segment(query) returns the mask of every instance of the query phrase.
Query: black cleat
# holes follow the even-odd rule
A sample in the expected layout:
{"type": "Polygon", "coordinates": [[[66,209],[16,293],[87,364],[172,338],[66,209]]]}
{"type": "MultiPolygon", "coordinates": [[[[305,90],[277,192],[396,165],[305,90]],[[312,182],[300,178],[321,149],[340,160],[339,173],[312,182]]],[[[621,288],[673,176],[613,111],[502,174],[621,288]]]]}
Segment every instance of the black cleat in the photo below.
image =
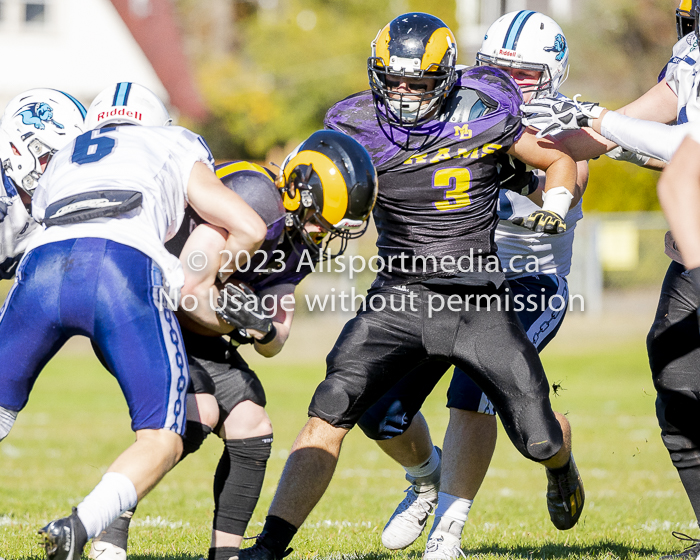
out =
{"type": "Polygon", "coordinates": [[[39,534],[43,537],[43,545],[45,548],[48,560],[81,560],[82,552],[88,540],[85,528],[77,515],[77,508],[74,507],[70,516],[53,521],[43,528],[39,530],[39,534]]]}
{"type": "Polygon", "coordinates": [[[262,544],[260,542],[259,538],[254,546],[239,551],[238,560],[281,560],[287,556],[293,551],[290,547],[279,557],[271,550],[262,544]]]}
{"type": "Polygon", "coordinates": [[[662,556],[660,560],[696,560],[700,555],[700,540],[691,537],[683,533],[673,531],[672,535],[680,540],[693,543],[682,552],[675,554],[662,556]]]}
{"type": "Polygon", "coordinates": [[[585,496],[583,485],[572,454],[570,458],[568,469],[565,473],[556,475],[546,468],[548,484],[546,496],[550,518],[555,527],[560,530],[568,530],[575,526],[580,516],[584,506],[585,496]]]}

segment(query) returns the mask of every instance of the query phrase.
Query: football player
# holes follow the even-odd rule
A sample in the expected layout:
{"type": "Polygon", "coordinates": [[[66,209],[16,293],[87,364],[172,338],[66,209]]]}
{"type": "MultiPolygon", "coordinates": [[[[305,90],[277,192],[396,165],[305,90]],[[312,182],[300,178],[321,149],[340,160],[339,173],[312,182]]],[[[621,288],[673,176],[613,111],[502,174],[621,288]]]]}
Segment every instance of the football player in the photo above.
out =
{"type": "MultiPolygon", "coordinates": [[[[552,412],[547,381],[537,353],[510,307],[510,298],[495,252],[493,232],[497,224],[497,154],[507,153],[547,172],[543,207],[524,218],[523,225],[546,232],[563,232],[576,181],[576,165],[566,154],[522,131],[517,105],[523,97],[507,73],[489,66],[463,70],[456,69],[456,42],[450,29],[436,17],[422,13],[408,13],[394,19],[376,36],[368,64],[371,91],[355,94],[333,106],[326,115],[326,126],[349,134],[369,150],[379,173],[379,194],[373,215],[378,231],[380,270],[367,296],[368,304],[346,325],[327,359],[327,378],[317,387],[309,409],[310,418],[294,443],[262,532],[254,547],[240,551],[241,560],[282,559],[295,533],[323,494],[332,476],[343,439],[367,409],[415,366],[429,360],[452,363],[472,375],[497,408],[509,437],[523,455],[550,468],[558,486],[551,514],[563,524],[574,525],[583,505],[582,484],[571,455],[570,429],[564,417],[552,412]],[[473,305],[479,299],[490,298],[491,306],[473,305]],[[512,363],[523,364],[513,372],[512,363]]],[[[434,383],[447,369],[440,364],[422,383],[434,383]]]]}
{"type": "Polygon", "coordinates": [[[29,214],[31,197],[43,172],[54,153],[83,132],[86,111],[82,104],[69,94],[54,89],[40,88],[26,91],[12,99],[6,107],[0,123],[0,179],[0,279],[9,279],[14,276],[17,264],[32,238],[40,229],[39,224],[29,214]]]}
{"type": "MultiPolygon", "coordinates": [[[[296,285],[311,272],[326,236],[326,247],[333,238],[341,238],[341,253],[347,241],[363,233],[376,197],[376,172],[367,151],[350,137],[334,131],[315,132],[283,162],[276,185],[267,170],[249,162],[235,162],[218,165],[216,172],[225,185],[243,198],[267,224],[267,235],[263,244],[246,266],[246,271],[235,270],[223,289],[228,305],[222,305],[221,315],[227,324],[231,340],[216,336],[186,315],[179,314],[191,378],[188,400],[188,418],[183,457],[197,450],[212,430],[224,441],[224,450],[214,477],[215,514],[208,560],[226,560],[237,557],[241,541],[260,494],[273,439],[271,422],[265,410],[266,398],[261,382],[238,352],[239,344],[253,344],[260,355],[271,357],[280,352],[288,336],[294,312],[293,302],[296,285]],[[233,301],[255,305],[236,310],[233,301]]],[[[192,210],[188,209],[180,231],[165,247],[187,267],[189,256],[201,250],[213,265],[192,278],[199,284],[188,291],[199,294],[201,304],[208,306],[209,288],[222,280],[230,264],[219,265],[219,252],[224,250],[224,236],[192,210]]],[[[92,544],[90,557],[102,560],[122,560],[126,558],[128,529],[133,509],[120,517],[92,544]]]]}
{"type": "MultiPolygon", "coordinates": [[[[684,35],[673,48],[673,54],[658,83],[638,99],[617,111],[608,111],[591,103],[579,103],[560,106],[557,101],[537,100],[526,110],[532,115],[529,120],[551,130],[589,126],[565,140],[576,158],[595,157],[616,143],[632,151],[667,162],[673,157],[686,135],[696,127],[700,116],[700,101],[696,95],[700,81],[698,55],[698,19],[700,15],[700,1],[682,1],[677,12],[679,35],[691,28],[695,31],[684,35]],[[572,123],[564,123],[565,117],[552,115],[554,107],[564,110],[571,118],[572,123]],[[673,127],[662,123],[678,123],[673,127]]],[[[700,412],[698,373],[700,369],[700,338],[695,311],[700,303],[700,296],[693,285],[689,269],[697,265],[685,261],[669,231],[666,235],[666,253],[672,260],[663,283],[655,318],[647,338],[647,347],[652,376],[657,393],[656,412],[663,442],[677,471],[700,525],[700,437],[695,420],[700,412]]],[[[691,547],[676,556],[680,558],[694,558],[700,554],[700,541],[691,538],[691,547]]],[[[679,216],[687,216],[683,214],[666,216],[677,232],[692,226],[694,219],[684,226],[679,223],[679,216]]],[[[673,207],[666,196],[662,182],[659,186],[660,199],[666,210],[673,207]]],[[[684,210],[694,207],[690,199],[684,210]]],[[[688,147],[679,157],[690,152],[688,147]]]]}
{"type": "Polygon", "coordinates": [[[261,244],[266,232],[264,221],[237,195],[224,187],[213,171],[213,159],[202,138],[181,127],[168,127],[172,119],[161,101],[148,89],[135,83],[120,83],[98,94],[85,116],[88,131],[57,152],[39,182],[32,200],[32,216],[46,226],[33,239],[17,269],[16,280],[0,313],[0,335],[5,343],[0,348],[0,439],[5,439],[44,365],[72,335],[81,334],[90,338],[119,382],[129,406],[136,441],[116,459],[94,490],[67,517],[53,521],[40,530],[49,560],[79,560],[87,540],[98,535],[111,521],[149,492],[181,456],[186,413],[186,393],[189,377],[180,328],[165,299],[176,304],[186,276],[178,259],[167,252],[162,244],[176,233],[183,219],[186,203],[225,234],[226,246],[234,255],[249,254],[261,244]],[[42,314],[35,314],[37,300],[42,302],[42,314]]]}
{"type": "MultiPolygon", "coordinates": [[[[418,410],[433,388],[420,381],[439,365],[430,363],[415,369],[368,410],[358,424],[382,449],[403,466],[411,486],[382,532],[382,543],[389,549],[405,549],[420,536],[431,512],[437,508],[424,559],[457,558],[462,552],[460,546],[461,534],[473,501],[485,475],[495,448],[496,436],[496,420],[493,405],[468,375],[456,367],[448,393],[450,419],[444,443],[445,464],[441,465],[440,449],[433,446],[425,419],[418,410]]],[[[518,311],[518,316],[530,340],[539,352],[553,339],[563,320],[569,299],[566,277],[570,269],[574,230],[582,215],[580,200],[566,215],[566,232],[555,236],[527,231],[511,222],[515,219],[524,219],[541,205],[542,188],[527,196],[503,188],[499,193],[499,222],[495,232],[498,254],[514,298],[523,302],[533,294],[544,295],[545,300],[553,305],[518,311]]],[[[567,74],[569,51],[564,33],[555,21],[541,13],[526,10],[507,13],[491,25],[477,54],[477,64],[499,67],[509,73],[519,86],[525,100],[547,96],[567,99],[557,91],[567,74]]],[[[577,184],[579,197],[585,191],[588,175],[587,162],[579,162],[577,184]]]]}

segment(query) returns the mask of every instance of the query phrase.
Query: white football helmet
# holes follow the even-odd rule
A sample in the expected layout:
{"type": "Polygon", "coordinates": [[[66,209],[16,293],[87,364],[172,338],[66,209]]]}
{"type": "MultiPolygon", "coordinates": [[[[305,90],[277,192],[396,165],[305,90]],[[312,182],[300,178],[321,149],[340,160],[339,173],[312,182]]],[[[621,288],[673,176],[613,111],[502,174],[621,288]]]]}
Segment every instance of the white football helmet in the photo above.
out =
{"type": "Polygon", "coordinates": [[[518,68],[529,70],[541,71],[542,75],[538,83],[533,86],[521,88],[523,92],[534,91],[533,98],[554,96],[567,76],[569,51],[567,42],[562,30],[554,20],[543,14],[529,10],[523,10],[505,14],[489,27],[477,55],[477,64],[518,68]]]}
{"type": "Polygon", "coordinates": [[[17,96],[9,102],[5,109],[0,126],[3,133],[0,143],[0,158],[5,174],[27,193],[32,195],[40,177],[53,154],[66,145],[84,131],[84,119],[86,111],[83,105],[70,95],[54,89],[43,88],[28,90],[17,96]]]}
{"type": "Polygon", "coordinates": [[[172,120],[165,106],[155,93],[140,84],[129,82],[121,82],[104,90],[95,97],[87,112],[86,121],[86,129],[90,130],[108,125],[127,124],[150,126],[167,126],[171,124],[172,120]]]}

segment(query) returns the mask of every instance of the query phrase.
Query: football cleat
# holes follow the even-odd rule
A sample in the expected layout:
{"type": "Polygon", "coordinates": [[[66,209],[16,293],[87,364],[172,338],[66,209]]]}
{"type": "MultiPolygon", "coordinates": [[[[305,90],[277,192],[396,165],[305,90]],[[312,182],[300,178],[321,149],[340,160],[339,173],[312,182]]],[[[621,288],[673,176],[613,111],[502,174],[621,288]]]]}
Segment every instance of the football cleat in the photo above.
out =
{"type": "Polygon", "coordinates": [[[88,557],[94,560],[126,560],[127,556],[127,549],[130,523],[136,508],[134,508],[124,512],[102,531],[97,537],[92,540],[91,547],[88,557]]]}
{"type": "Polygon", "coordinates": [[[585,501],[585,494],[581,478],[572,455],[571,455],[567,472],[563,474],[556,475],[546,468],[548,484],[546,496],[550,518],[555,527],[560,530],[568,530],[575,526],[583,509],[585,501]]]}
{"type": "MultiPolygon", "coordinates": [[[[406,475],[406,479],[413,484],[406,491],[406,496],[396,509],[387,523],[382,533],[382,545],[391,550],[398,550],[410,546],[422,533],[427,523],[428,518],[433,512],[438,502],[441,469],[439,465],[436,470],[428,476],[417,478],[406,475]]],[[[436,447],[439,455],[441,456],[441,450],[436,447]]]]}
{"type": "Polygon", "coordinates": [[[102,541],[95,539],[91,544],[91,546],[88,558],[95,560],[127,560],[127,554],[125,549],[112,543],[102,541]]]}
{"type": "Polygon", "coordinates": [[[695,539],[683,533],[674,531],[672,534],[676,539],[693,543],[682,552],[675,554],[662,556],[660,560],[697,560],[700,556],[700,539],[695,539]]]}
{"type": "Polygon", "coordinates": [[[287,549],[283,555],[278,558],[273,551],[264,546],[259,540],[252,547],[240,550],[238,556],[238,560],[280,560],[288,555],[293,549],[287,549]]]}
{"type": "Polygon", "coordinates": [[[47,556],[47,560],[80,560],[82,555],[83,548],[87,542],[87,534],[85,529],[77,514],[77,508],[74,507],[70,516],[53,521],[43,528],[39,530],[39,534],[43,537],[43,543],[47,556]]]}
{"type": "Polygon", "coordinates": [[[454,560],[461,556],[467,558],[461,548],[461,528],[458,523],[447,518],[441,518],[436,520],[428,539],[423,557],[423,560],[454,560]]]}

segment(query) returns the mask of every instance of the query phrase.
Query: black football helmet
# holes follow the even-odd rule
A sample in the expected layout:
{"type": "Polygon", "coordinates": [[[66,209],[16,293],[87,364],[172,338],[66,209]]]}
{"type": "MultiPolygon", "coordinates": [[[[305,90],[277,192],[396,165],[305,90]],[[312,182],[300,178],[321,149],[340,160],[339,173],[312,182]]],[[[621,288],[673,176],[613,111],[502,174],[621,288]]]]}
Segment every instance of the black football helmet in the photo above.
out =
{"type": "Polygon", "coordinates": [[[278,178],[278,187],[282,193],[284,206],[287,211],[286,226],[300,235],[307,247],[316,254],[321,250],[321,242],[314,241],[305,227],[307,223],[315,223],[328,235],[326,245],[336,238],[341,239],[341,246],[333,257],[344,253],[348,240],[360,237],[366,230],[369,217],[377,197],[377,177],[375,168],[367,151],[351,137],[336,131],[322,130],[314,133],[287,157],[280,170],[278,178]]]}
{"type": "Polygon", "coordinates": [[[215,172],[218,178],[230,189],[238,194],[261,218],[265,223],[268,229],[266,237],[260,249],[264,251],[275,247],[284,233],[286,212],[274,182],[275,175],[265,168],[252,162],[244,161],[234,161],[216,165],[215,172]]]}
{"type": "Polygon", "coordinates": [[[368,61],[369,84],[372,91],[378,116],[383,120],[408,128],[417,126],[430,119],[441,106],[456,82],[457,43],[451,30],[437,17],[423,13],[407,13],[394,19],[380,31],[372,43],[372,54],[368,61]],[[392,91],[398,84],[397,77],[422,79],[430,78],[435,80],[435,87],[408,93],[392,91]]]}

